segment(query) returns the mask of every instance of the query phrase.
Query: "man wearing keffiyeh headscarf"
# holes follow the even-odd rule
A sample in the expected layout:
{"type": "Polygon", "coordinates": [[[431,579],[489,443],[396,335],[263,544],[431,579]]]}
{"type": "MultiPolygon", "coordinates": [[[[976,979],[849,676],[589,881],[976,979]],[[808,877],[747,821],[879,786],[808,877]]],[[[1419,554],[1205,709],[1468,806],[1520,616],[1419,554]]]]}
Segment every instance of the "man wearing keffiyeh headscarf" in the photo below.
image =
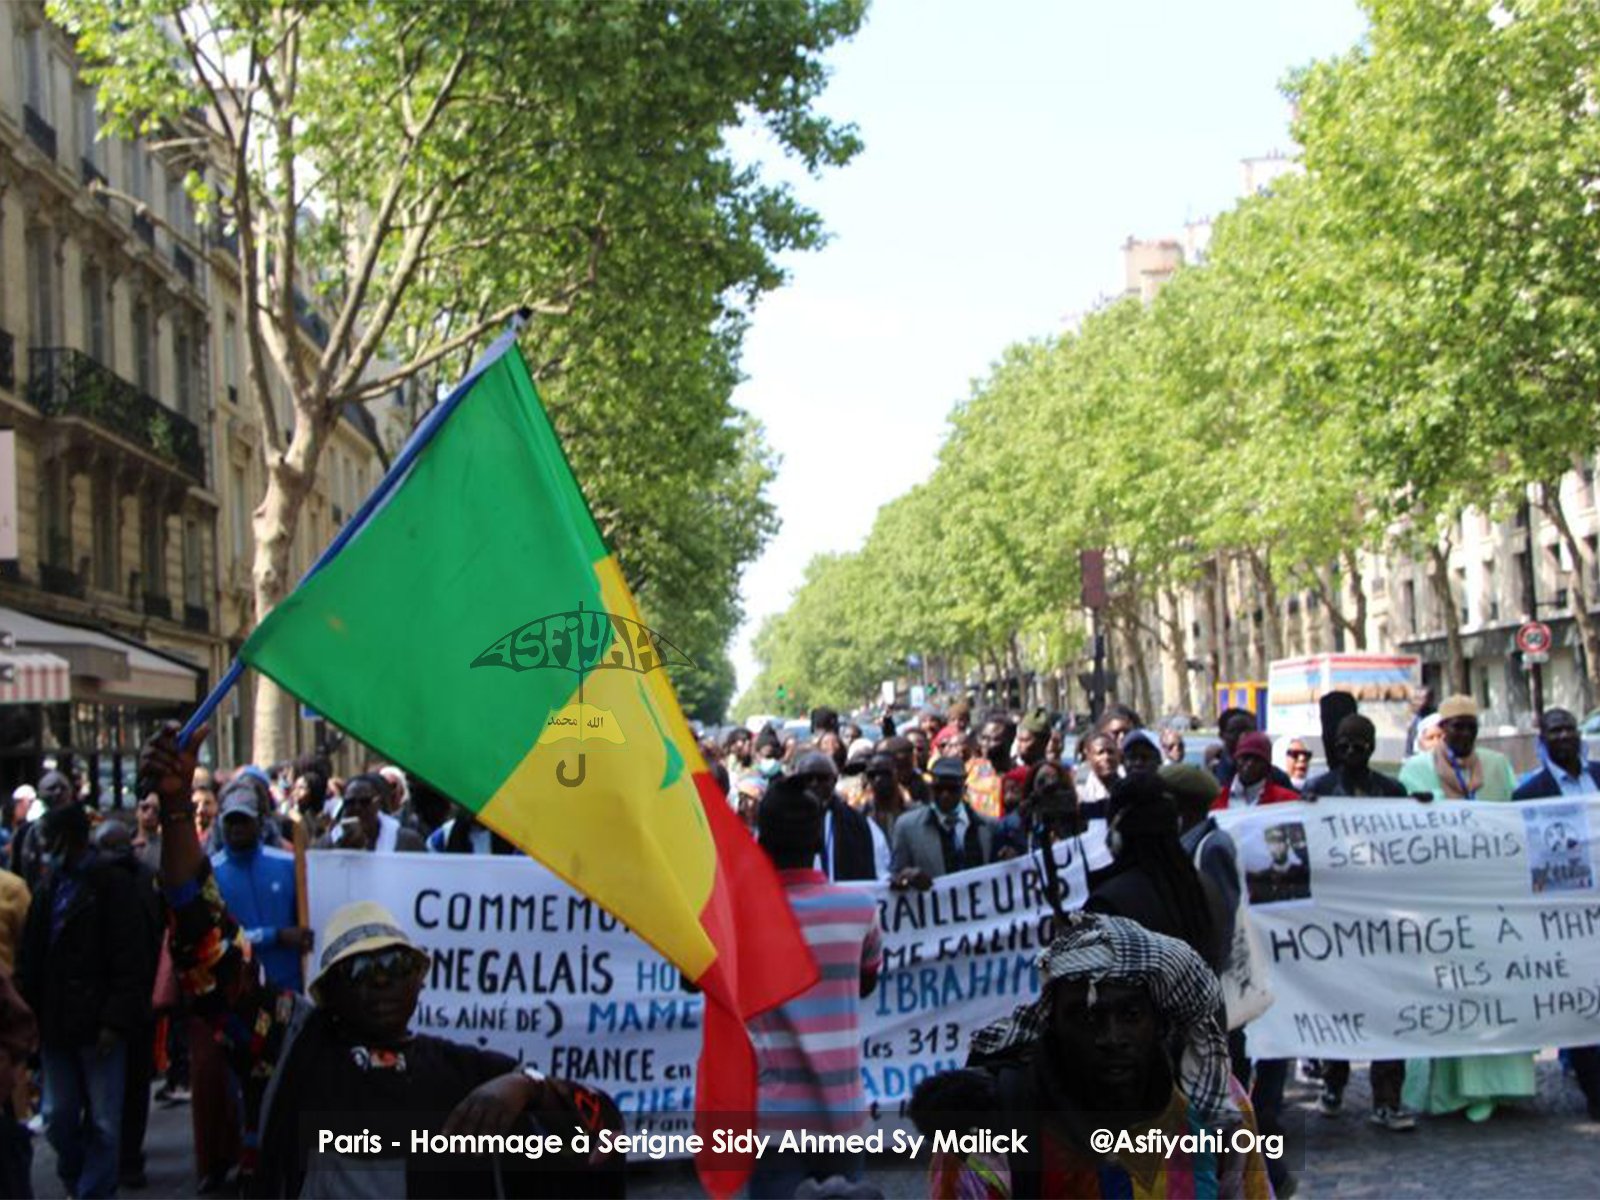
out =
{"type": "Polygon", "coordinates": [[[1101,1154],[1090,1147],[1090,1134],[1098,1129],[1176,1136],[1221,1128],[1225,1141],[1234,1129],[1253,1124],[1247,1098],[1230,1073],[1226,1039],[1218,1017],[1222,997],[1215,974],[1189,946],[1120,917],[1080,912],[1067,914],[1039,964],[1040,998],[974,1034],[966,1069],[937,1075],[916,1088],[910,1114],[922,1132],[1018,1131],[1026,1149],[984,1154],[935,1153],[930,1168],[930,1196],[942,1197],[1218,1195],[1263,1198],[1270,1194],[1261,1154],[1138,1153],[1125,1147],[1101,1154]]]}

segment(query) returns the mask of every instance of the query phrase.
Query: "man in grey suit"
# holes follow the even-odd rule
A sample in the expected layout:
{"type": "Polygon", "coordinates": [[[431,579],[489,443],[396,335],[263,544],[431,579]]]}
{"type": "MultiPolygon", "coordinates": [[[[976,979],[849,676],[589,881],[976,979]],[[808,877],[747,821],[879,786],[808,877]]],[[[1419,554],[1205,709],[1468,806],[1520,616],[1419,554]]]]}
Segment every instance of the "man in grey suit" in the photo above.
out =
{"type": "Polygon", "coordinates": [[[952,872],[987,864],[994,858],[997,823],[975,812],[965,801],[966,772],[960,759],[946,756],[935,761],[931,770],[930,801],[901,814],[894,825],[892,843],[891,883],[895,888],[928,887],[933,879],[952,872]]]}

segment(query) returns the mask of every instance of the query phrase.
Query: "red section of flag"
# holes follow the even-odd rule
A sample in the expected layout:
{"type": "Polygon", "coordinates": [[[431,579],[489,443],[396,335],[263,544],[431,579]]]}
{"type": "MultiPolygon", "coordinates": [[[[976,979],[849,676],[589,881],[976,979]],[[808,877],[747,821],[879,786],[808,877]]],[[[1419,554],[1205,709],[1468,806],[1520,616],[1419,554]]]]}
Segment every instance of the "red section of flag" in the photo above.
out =
{"type": "Polygon", "coordinates": [[[705,994],[702,1046],[695,1082],[696,1129],[706,1146],[695,1162],[703,1185],[712,1197],[730,1196],[744,1184],[753,1166],[752,1158],[711,1154],[712,1131],[730,1126],[742,1129],[757,1111],[757,1063],[745,1022],[815,985],[820,975],[771,863],[731,808],[710,774],[696,772],[694,777],[717,852],[718,866],[712,892],[699,919],[718,953],[716,961],[697,982],[705,994]]]}

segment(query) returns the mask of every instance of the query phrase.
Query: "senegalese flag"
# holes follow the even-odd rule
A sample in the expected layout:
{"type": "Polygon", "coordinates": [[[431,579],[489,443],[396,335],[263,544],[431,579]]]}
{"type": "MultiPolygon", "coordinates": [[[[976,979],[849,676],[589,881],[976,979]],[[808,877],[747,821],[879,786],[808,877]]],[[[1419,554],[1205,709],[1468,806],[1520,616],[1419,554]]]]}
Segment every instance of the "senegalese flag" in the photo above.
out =
{"type": "MultiPolygon", "coordinates": [[[[427,443],[401,459],[380,502],[367,506],[349,538],[258,626],[239,656],[334,723],[471,809],[479,819],[610,911],[702,988],[706,999],[703,1042],[695,1084],[697,1112],[708,1129],[720,1115],[756,1111],[756,1064],[744,1022],[812,985],[818,974],[774,872],[709,775],[668,680],[667,667],[686,660],[667,637],[644,626],[615,558],[604,544],[515,343],[508,337],[504,349],[437,410],[413,438],[427,443]]],[[[719,1193],[743,1182],[736,1171],[706,1180],[719,1193]]]]}

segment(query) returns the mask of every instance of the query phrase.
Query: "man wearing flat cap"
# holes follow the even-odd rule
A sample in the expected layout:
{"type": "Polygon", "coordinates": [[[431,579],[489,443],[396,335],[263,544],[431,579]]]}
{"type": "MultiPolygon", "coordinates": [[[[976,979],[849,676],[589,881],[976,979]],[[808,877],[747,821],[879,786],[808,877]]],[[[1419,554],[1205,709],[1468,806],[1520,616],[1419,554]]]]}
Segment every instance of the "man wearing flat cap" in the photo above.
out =
{"type": "Polygon", "coordinates": [[[903,814],[894,825],[891,884],[896,887],[926,887],[936,877],[993,862],[997,846],[997,823],[975,811],[964,799],[967,779],[965,767],[959,759],[947,757],[935,760],[931,774],[931,801],[903,814]]]}

